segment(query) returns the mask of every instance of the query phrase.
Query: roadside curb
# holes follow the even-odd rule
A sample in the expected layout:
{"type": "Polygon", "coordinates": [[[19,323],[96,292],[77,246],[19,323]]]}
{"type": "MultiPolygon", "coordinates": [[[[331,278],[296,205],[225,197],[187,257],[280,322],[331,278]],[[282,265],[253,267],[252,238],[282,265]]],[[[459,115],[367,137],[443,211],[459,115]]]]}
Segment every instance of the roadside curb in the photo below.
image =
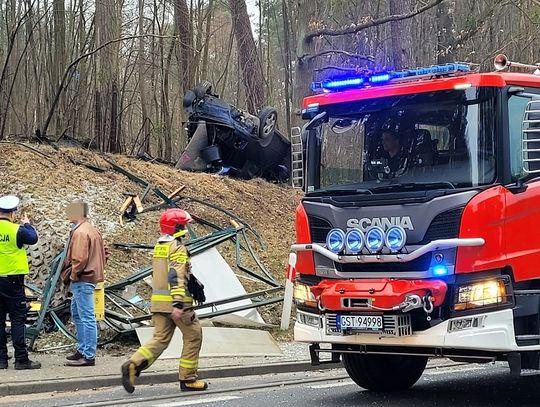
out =
{"type": "MultiPolygon", "coordinates": [[[[40,393],[63,392],[94,389],[106,387],[121,386],[120,372],[116,375],[112,374],[88,378],[84,377],[69,379],[62,378],[37,381],[6,383],[0,384],[0,397],[40,393]]],[[[204,379],[213,379],[243,376],[288,373],[343,368],[342,363],[325,363],[313,367],[309,361],[300,362],[269,363],[265,364],[210,368],[199,369],[200,377],[204,379]]],[[[173,371],[142,374],[137,380],[137,385],[148,385],[162,383],[173,383],[178,381],[178,373],[173,371]]],[[[463,364],[450,362],[426,367],[428,370],[437,368],[459,366],[463,364]]]]}
{"type": "MultiPolygon", "coordinates": [[[[120,372],[116,375],[111,375],[92,377],[84,377],[69,379],[53,379],[41,381],[5,383],[0,384],[0,396],[6,396],[53,392],[63,392],[81,390],[86,390],[104,387],[121,386],[121,381],[120,372]]],[[[200,377],[206,379],[213,379],[240,376],[286,373],[327,369],[333,369],[342,367],[341,363],[334,363],[324,364],[317,366],[312,366],[308,360],[301,362],[294,362],[262,364],[253,366],[237,366],[213,368],[207,368],[199,370],[200,377]]],[[[170,372],[144,373],[137,379],[137,385],[146,385],[160,383],[170,383],[178,381],[178,374],[175,370],[170,372]]]]}

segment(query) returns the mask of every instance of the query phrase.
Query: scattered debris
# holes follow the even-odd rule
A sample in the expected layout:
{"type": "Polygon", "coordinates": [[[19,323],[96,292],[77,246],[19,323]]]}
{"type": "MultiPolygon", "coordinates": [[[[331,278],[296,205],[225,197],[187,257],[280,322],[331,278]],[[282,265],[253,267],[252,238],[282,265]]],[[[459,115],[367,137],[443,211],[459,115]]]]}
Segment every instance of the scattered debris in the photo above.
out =
{"type": "MultiPolygon", "coordinates": [[[[233,243],[235,266],[250,279],[252,288],[260,287],[253,292],[226,298],[221,298],[193,307],[201,312],[201,318],[210,318],[282,302],[282,286],[265,267],[253,248],[247,233],[253,236],[261,247],[265,247],[261,237],[255,229],[237,215],[226,209],[202,199],[179,195],[186,189],[185,185],[175,187],[169,183],[174,189],[168,196],[161,189],[107,158],[103,158],[112,169],[145,188],[141,195],[134,192],[123,193],[126,197],[119,209],[120,215],[120,224],[124,228],[123,218],[135,221],[135,215],[156,211],[164,207],[188,206],[194,203],[229,217],[232,226],[225,227],[203,217],[192,215],[197,224],[189,228],[191,239],[186,245],[191,255],[196,256],[217,246],[233,243]],[[160,199],[161,203],[144,207],[142,202],[160,199]],[[200,234],[201,230],[209,229],[210,233],[200,234]],[[223,304],[231,304],[224,309],[223,304]],[[267,287],[260,290],[261,285],[267,287]]],[[[151,267],[145,267],[123,279],[105,286],[105,311],[101,332],[109,331],[101,336],[101,344],[108,343],[120,335],[133,332],[137,327],[144,326],[151,318],[147,303],[134,287],[151,276],[151,267]],[[130,291],[129,297],[124,295],[130,291]]],[[[59,282],[61,268],[65,255],[65,249],[49,263],[49,274],[42,289],[30,283],[26,286],[39,300],[30,318],[33,323],[27,332],[31,347],[36,348],[36,340],[43,331],[58,330],[71,340],[76,339],[66,324],[69,316],[70,300],[64,296],[58,301],[54,301],[56,294],[62,291],[59,282]]],[[[114,243],[114,247],[125,251],[153,249],[152,244],[130,243],[114,243]]],[[[218,274],[220,269],[215,269],[211,271],[218,274]]]]}

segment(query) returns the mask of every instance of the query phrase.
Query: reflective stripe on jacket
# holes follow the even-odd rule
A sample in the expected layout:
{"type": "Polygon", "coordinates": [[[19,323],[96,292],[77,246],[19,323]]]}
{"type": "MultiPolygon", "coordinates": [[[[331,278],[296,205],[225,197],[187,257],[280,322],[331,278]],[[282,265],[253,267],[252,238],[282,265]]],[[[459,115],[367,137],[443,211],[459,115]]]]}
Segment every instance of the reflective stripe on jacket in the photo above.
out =
{"type": "Polygon", "coordinates": [[[17,245],[17,233],[20,226],[8,220],[0,220],[0,275],[11,275],[28,274],[29,270],[27,254],[25,248],[19,248],[17,245]]]}

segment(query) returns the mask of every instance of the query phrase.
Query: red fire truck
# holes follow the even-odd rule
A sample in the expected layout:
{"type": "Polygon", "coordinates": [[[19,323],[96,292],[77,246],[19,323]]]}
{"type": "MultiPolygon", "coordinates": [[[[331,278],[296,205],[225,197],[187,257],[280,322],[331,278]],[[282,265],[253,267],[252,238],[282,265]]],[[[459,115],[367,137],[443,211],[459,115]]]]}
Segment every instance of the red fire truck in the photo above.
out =
{"type": "Polygon", "coordinates": [[[294,340],[310,344],[312,364],[342,361],[349,375],[359,386],[375,391],[403,390],[412,386],[421,377],[429,357],[445,357],[455,361],[481,363],[506,360],[512,373],[520,375],[540,374],[540,78],[537,66],[513,63],[500,54],[496,59],[496,72],[480,73],[467,64],[455,63],[401,71],[379,72],[329,80],[312,85],[317,93],[304,99],[303,116],[308,122],[303,128],[305,158],[304,197],[296,212],[296,242],[291,249],[296,255],[294,297],[297,311],[294,340]],[[513,66],[537,71],[533,73],[509,72],[513,66]],[[331,355],[320,359],[320,353],[331,355]]]}

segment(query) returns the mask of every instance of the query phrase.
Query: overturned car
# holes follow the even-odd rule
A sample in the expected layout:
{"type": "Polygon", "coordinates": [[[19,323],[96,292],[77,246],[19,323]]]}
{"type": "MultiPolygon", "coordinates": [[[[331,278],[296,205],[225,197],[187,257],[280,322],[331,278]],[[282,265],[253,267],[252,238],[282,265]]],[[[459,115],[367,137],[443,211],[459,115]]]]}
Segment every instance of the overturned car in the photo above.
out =
{"type": "Polygon", "coordinates": [[[185,170],[214,172],[246,179],[261,177],[273,181],[285,182],[289,177],[291,153],[290,142],[277,130],[277,109],[266,106],[259,111],[256,117],[222,100],[212,92],[212,85],[208,82],[204,82],[185,93],[183,101],[184,108],[188,114],[187,130],[188,144],[177,163],[176,167],[185,170]]]}

